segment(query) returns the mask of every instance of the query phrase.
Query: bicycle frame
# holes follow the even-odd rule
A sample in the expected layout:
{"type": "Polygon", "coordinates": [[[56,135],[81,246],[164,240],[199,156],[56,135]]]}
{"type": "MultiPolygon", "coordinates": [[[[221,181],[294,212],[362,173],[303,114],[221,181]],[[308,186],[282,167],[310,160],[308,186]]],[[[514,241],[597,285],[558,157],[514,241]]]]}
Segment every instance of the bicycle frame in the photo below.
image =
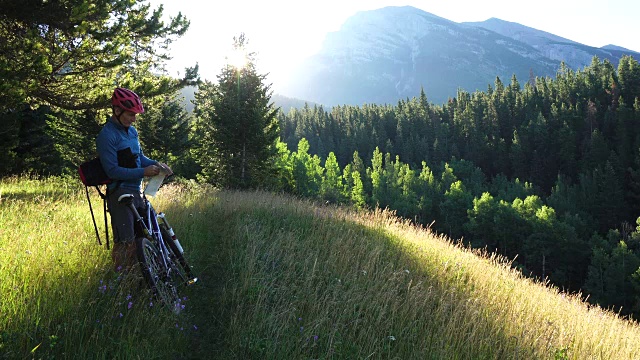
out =
{"type": "Polygon", "coordinates": [[[165,244],[157,219],[157,215],[150,202],[143,195],[143,201],[146,208],[146,219],[141,216],[136,208],[133,204],[133,194],[123,194],[118,198],[118,202],[128,206],[135,219],[135,224],[139,224],[142,234],[136,234],[143,236],[156,245],[162,262],[163,267],[166,273],[165,276],[169,277],[171,274],[172,268],[169,263],[169,252],[165,244]]]}
{"type": "Polygon", "coordinates": [[[143,231],[148,239],[153,242],[155,241],[159,249],[164,266],[167,271],[171,271],[171,268],[167,262],[168,260],[168,250],[166,247],[165,242],[162,236],[157,219],[157,215],[154,209],[146,197],[142,197],[146,208],[146,218],[147,222],[145,225],[145,218],[140,217],[139,221],[141,222],[143,231]]]}
{"type": "Polygon", "coordinates": [[[141,216],[136,208],[133,204],[133,194],[123,194],[118,198],[118,202],[128,206],[135,219],[135,223],[139,225],[142,232],[142,234],[136,234],[145,237],[151,242],[156,244],[161,255],[162,263],[164,267],[167,271],[171,271],[171,268],[168,263],[168,251],[161,233],[157,219],[157,214],[149,201],[143,195],[143,200],[146,210],[145,219],[141,216]]]}

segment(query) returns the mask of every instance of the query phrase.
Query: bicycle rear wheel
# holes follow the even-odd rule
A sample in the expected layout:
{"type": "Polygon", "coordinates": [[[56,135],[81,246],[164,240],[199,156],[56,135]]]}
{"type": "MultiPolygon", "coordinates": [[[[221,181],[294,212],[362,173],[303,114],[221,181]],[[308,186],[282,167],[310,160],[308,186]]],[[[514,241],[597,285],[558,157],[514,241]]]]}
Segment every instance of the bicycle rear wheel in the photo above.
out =
{"type": "Polygon", "coordinates": [[[148,285],[152,290],[155,296],[166,306],[170,308],[175,312],[179,312],[180,302],[178,293],[176,288],[169,273],[165,267],[160,254],[155,245],[146,238],[136,238],[137,254],[138,258],[143,275],[148,285]]]}

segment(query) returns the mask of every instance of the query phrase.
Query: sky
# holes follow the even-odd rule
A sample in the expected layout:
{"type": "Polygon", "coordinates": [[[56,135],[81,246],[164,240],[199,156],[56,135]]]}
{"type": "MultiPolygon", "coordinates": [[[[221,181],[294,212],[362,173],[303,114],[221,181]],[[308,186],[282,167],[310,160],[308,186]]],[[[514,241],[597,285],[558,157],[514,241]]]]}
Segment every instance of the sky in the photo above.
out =
{"type": "Polygon", "coordinates": [[[510,0],[468,0],[446,1],[441,0],[403,1],[379,0],[325,0],[321,1],[289,0],[248,1],[244,0],[148,0],[154,9],[163,3],[165,16],[175,16],[179,11],[190,20],[190,27],[186,34],[172,44],[170,53],[173,58],[166,64],[171,75],[178,76],[188,67],[199,63],[201,79],[214,81],[230,55],[234,37],[244,32],[250,51],[256,52],[256,64],[261,74],[269,74],[268,80],[277,93],[279,83],[286,81],[289,70],[305,58],[318,52],[327,33],[337,31],[348,18],[358,12],[377,9],[389,6],[412,6],[455,22],[468,22],[483,21],[493,17],[541,30],[587,45],[597,47],[614,44],[640,53],[640,0],[540,0],[523,2],[510,0]]]}

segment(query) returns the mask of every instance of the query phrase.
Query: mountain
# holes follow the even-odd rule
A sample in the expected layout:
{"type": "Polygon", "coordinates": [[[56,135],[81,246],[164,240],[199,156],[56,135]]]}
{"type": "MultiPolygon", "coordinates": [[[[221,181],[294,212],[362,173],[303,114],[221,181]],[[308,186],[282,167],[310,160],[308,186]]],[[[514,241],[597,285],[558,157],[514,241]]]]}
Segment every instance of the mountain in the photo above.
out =
{"type": "Polygon", "coordinates": [[[286,115],[293,109],[301,109],[305,107],[305,104],[311,108],[315,106],[321,106],[315,103],[302,100],[301,99],[291,98],[278,94],[273,94],[270,100],[271,100],[275,107],[279,107],[286,115]]]}
{"type": "Polygon", "coordinates": [[[601,48],[591,47],[542,31],[516,23],[502,20],[496,18],[492,18],[482,22],[468,22],[462,23],[471,26],[487,29],[499,34],[522,42],[531,46],[548,58],[553,60],[564,61],[567,65],[573,69],[580,69],[590,64],[595,55],[601,60],[607,59],[612,63],[617,65],[620,58],[624,55],[633,55],[638,59],[640,54],[618,46],[612,45],[608,45],[601,48]]]}
{"type": "MultiPolygon", "coordinates": [[[[294,108],[301,109],[307,105],[312,108],[315,106],[321,106],[318,104],[300,99],[287,97],[279,94],[273,94],[271,97],[271,101],[275,107],[280,107],[282,111],[286,114],[294,108]]],[[[198,89],[193,86],[187,86],[180,90],[180,94],[179,99],[189,113],[193,112],[194,106],[193,102],[195,99],[195,93],[198,89]]]]}
{"type": "Polygon", "coordinates": [[[457,23],[410,6],[402,6],[360,12],[349,18],[338,31],[327,34],[320,51],[307,59],[292,72],[291,80],[279,92],[288,96],[304,99],[329,106],[344,104],[360,105],[364,103],[395,104],[398,100],[418,96],[422,87],[431,103],[442,103],[455,96],[458,89],[469,91],[486,90],[489,85],[493,85],[497,76],[506,84],[514,74],[522,85],[533,76],[555,76],[562,60],[575,69],[589,65],[594,55],[616,64],[623,54],[638,55],[634,52],[614,46],[595,48],[518,24],[496,19],[475,23],[457,23]]]}

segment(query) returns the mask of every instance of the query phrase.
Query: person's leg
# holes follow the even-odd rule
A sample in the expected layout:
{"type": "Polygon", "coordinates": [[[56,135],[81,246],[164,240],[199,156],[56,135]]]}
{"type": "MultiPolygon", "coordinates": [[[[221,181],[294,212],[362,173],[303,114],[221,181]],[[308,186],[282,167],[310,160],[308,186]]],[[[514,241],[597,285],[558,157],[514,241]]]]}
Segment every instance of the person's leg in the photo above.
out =
{"type": "Polygon", "coordinates": [[[134,216],[128,207],[117,202],[118,198],[123,194],[130,193],[134,195],[134,206],[138,207],[143,202],[138,191],[119,188],[109,194],[108,199],[108,203],[114,240],[112,252],[112,258],[115,271],[127,271],[133,267],[137,263],[134,225],[135,221],[134,216]]]}
{"type": "Polygon", "coordinates": [[[129,242],[122,242],[114,243],[111,254],[115,270],[119,272],[122,271],[128,272],[130,270],[135,266],[137,262],[136,251],[136,246],[134,241],[129,242]]]}

